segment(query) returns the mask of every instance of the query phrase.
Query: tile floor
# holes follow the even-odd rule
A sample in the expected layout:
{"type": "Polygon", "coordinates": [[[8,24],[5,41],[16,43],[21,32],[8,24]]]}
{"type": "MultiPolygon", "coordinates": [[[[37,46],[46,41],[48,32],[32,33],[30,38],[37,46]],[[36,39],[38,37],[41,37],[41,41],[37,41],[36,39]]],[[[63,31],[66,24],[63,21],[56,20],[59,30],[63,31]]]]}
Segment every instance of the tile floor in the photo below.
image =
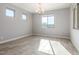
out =
{"type": "Polygon", "coordinates": [[[75,49],[70,40],[66,39],[58,38],[53,38],[38,36],[31,36],[29,37],[25,38],[27,37],[23,38],[13,41],[2,44],[0,44],[0,55],[78,55],[79,54],[77,50],[75,49]]]}

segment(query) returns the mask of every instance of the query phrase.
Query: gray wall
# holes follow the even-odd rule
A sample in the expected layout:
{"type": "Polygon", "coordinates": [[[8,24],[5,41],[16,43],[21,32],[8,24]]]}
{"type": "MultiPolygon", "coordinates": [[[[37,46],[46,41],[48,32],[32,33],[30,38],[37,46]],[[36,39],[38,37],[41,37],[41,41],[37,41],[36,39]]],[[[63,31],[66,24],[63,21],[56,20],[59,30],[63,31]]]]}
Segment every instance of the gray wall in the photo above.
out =
{"type": "Polygon", "coordinates": [[[24,10],[10,4],[0,4],[0,41],[8,40],[9,39],[21,36],[26,35],[27,35],[27,36],[32,34],[32,24],[31,13],[28,12],[24,10]],[[5,16],[5,9],[7,8],[11,8],[15,10],[15,16],[16,17],[12,18],[5,16]],[[25,13],[27,17],[27,20],[25,21],[21,19],[21,14],[24,13],[25,13]]]}
{"type": "Polygon", "coordinates": [[[70,8],[71,14],[70,13],[71,17],[71,22],[70,29],[71,33],[70,31],[71,35],[70,33],[71,37],[71,40],[76,49],[79,51],[79,29],[73,29],[73,9],[75,5],[76,4],[72,4],[71,9],[70,8]]]}
{"type": "Polygon", "coordinates": [[[69,27],[70,23],[70,9],[68,8],[64,8],[66,9],[52,10],[54,11],[45,12],[45,16],[47,14],[48,15],[53,14],[55,18],[55,27],[53,28],[42,28],[41,21],[41,16],[43,15],[33,14],[33,34],[35,35],[39,35],[47,36],[56,37],[65,38],[69,38],[70,36],[70,25],[69,27]],[[44,34],[45,35],[43,35],[43,34],[44,34]]]}

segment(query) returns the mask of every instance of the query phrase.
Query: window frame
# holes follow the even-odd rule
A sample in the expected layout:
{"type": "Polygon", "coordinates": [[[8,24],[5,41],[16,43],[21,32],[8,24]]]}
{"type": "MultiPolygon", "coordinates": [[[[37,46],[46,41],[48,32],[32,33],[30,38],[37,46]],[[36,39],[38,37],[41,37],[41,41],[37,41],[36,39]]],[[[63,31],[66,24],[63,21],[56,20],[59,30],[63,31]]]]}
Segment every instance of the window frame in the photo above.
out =
{"type": "Polygon", "coordinates": [[[7,7],[5,9],[5,15],[6,17],[15,18],[15,9],[7,7]],[[14,16],[7,16],[6,13],[6,9],[13,11],[14,16]]]}
{"type": "MultiPolygon", "coordinates": [[[[54,20],[54,24],[51,26],[53,27],[49,26],[48,21],[48,17],[53,16],[54,17],[53,13],[52,15],[42,15],[42,17],[47,17],[47,25],[45,27],[49,28],[54,28],[55,26],[55,17],[54,20]]],[[[43,25],[43,24],[42,23],[42,25],[43,25]]]]}

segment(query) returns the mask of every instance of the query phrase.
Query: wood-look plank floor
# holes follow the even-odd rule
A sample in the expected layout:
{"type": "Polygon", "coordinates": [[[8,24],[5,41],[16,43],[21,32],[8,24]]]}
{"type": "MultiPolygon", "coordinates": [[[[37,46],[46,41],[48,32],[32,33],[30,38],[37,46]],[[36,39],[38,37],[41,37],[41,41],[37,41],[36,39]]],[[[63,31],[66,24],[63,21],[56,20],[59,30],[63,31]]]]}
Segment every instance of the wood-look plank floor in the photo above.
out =
{"type": "Polygon", "coordinates": [[[59,39],[61,38],[51,38],[47,37],[35,36],[29,36],[31,37],[27,37],[23,38],[13,41],[2,44],[0,44],[0,55],[78,55],[79,54],[77,50],[75,49],[70,40],[66,39],[61,39],[63,38],[59,39]]]}

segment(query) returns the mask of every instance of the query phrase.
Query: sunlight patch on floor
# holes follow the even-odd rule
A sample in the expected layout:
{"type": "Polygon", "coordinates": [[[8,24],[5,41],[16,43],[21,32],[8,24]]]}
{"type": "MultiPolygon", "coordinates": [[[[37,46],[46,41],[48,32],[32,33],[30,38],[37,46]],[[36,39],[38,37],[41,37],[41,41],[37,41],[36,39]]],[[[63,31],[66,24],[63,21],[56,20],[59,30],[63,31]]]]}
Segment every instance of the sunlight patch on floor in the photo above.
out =
{"type": "Polygon", "coordinates": [[[71,55],[71,53],[65,48],[64,47],[60,42],[55,41],[51,41],[51,44],[55,53],[55,55],[71,55]]]}
{"type": "Polygon", "coordinates": [[[40,44],[38,50],[39,51],[49,54],[53,54],[55,53],[56,56],[57,55],[71,55],[71,54],[60,42],[56,41],[48,40],[44,39],[40,39],[40,44]],[[53,53],[53,52],[54,52],[54,53],[53,53]]]}
{"type": "Polygon", "coordinates": [[[50,45],[50,44],[49,40],[43,39],[42,40],[41,38],[40,43],[38,50],[39,51],[50,54],[53,54],[52,49],[50,45]]]}

